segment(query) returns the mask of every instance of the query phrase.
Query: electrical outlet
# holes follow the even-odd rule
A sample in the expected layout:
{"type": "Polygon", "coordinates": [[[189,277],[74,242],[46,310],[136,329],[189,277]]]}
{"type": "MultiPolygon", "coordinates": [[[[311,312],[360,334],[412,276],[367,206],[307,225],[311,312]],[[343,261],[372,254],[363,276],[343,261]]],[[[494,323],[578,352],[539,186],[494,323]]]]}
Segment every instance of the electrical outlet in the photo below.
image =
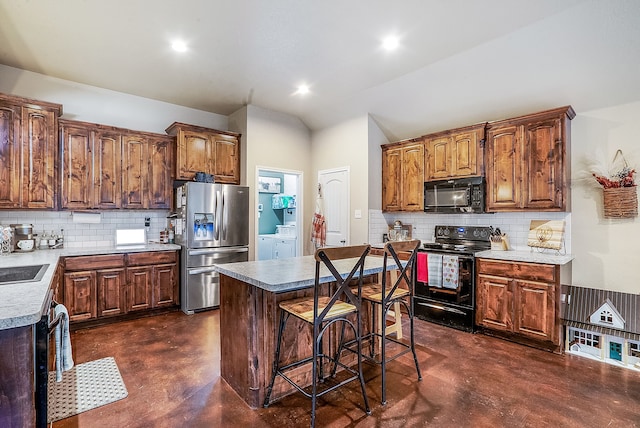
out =
{"type": "Polygon", "coordinates": [[[145,227],[150,227],[150,217],[145,217],[145,227]]]}

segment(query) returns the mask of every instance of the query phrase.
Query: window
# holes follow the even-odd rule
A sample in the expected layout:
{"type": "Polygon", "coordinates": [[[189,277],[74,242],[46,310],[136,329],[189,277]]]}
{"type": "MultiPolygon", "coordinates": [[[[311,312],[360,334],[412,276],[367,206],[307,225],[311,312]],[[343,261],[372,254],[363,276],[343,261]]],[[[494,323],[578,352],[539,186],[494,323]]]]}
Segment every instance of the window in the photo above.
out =
{"type": "Polygon", "coordinates": [[[607,310],[603,310],[600,314],[600,320],[602,323],[613,324],[613,316],[611,312],[607,310]]]}
{"type": "Polygon", "coordinates": [[[572,330],[572,339],[576,342],[583,345],[590,346],[596,348],[600,348],[600,335],[580,330],[574,329],[576,330],[572,330]]]}
{"type": "Polygon", "coordinates": [[[640,343],[636,342],[629,341],[629,356],[640,358],[640,343]]]}

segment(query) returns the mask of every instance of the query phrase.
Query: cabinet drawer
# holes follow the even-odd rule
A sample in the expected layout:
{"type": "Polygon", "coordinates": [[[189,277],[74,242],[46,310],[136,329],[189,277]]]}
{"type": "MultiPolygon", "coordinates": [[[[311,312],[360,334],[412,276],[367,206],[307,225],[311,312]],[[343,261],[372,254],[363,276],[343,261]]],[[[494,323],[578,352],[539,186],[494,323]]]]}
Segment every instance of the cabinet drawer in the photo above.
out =
{"type": "Polygon", "coordinates": [[[127,254],[127,262],[128,266],[135,266],[155,264],[173,263],[177,262],[177,251],[162,251],[160,252],[147,252],[133,253],[127,254]]]}
{"type": "Polygon", "coordinates": [[[65,271],[91,270],[120,267],[124,266],[124,254],[115,254],[113,255],[80,256],[74,257],[69,257],[65,258],[65,271]]]}
{"type": "Polygon", "coordinates": [[[553,265],[519,262],[513,262],[496,260],[478,259],[478,264],[477,268],[479,274],[486,274],[520,279],[524,279],[552,283],[556,283],[558,266],[553,265]]]}

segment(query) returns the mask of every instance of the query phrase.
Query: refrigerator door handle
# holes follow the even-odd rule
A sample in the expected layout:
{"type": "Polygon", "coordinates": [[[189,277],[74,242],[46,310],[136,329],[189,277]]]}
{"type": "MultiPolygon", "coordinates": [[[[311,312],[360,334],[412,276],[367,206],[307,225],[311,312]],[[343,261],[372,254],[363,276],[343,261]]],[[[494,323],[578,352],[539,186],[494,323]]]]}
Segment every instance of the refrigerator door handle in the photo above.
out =
{"type": "Polygon", "coordinates": [[[216,190],[215,199],[215,205],[214,209],[215,215],[215,229],[214,240],[219,242],[220,238],[221,216],[221,211],[222,205],[220,200],[221,198],[219,190],[216,190]]]}
{"type": "Polygon", "coordinates": [[[216,269],[213,267],[206,267],[204,268],[192,269],[188,269],[188,274],[191,275],[197,275],[205,273],[209,273],[216,272],[216,269]]]}
{"type": "Polygon", "coordinates": [[[222,229],[221,234],[221,238],[222,240],[226,240],[226,229],[225,212],[226,208],[225,203],[225,193],[223,190],[221,193],[221,227],[222,229]]]}
{"type": "Polygon", "coordinates": [[[226,248],[221,248],[210,249],[194,250],[189,250],[188,255],[203,255],[219,253],[237,253],[248,252],[248,247],[232,248],[226,248]]]}

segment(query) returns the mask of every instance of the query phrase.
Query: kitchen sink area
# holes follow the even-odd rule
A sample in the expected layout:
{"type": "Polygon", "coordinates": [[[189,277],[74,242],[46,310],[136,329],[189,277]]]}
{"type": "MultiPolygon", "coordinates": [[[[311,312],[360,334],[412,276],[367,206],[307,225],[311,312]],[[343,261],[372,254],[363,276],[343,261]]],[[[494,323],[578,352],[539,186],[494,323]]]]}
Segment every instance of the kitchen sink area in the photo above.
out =
{"type": "Polygon", "coordinates": [[[0,268],[0,285],[28,282],[40,281],[44,275],[50,264],[40,264],[38,265],[34,265],[14,267],[10,267],[0,268]]]}

